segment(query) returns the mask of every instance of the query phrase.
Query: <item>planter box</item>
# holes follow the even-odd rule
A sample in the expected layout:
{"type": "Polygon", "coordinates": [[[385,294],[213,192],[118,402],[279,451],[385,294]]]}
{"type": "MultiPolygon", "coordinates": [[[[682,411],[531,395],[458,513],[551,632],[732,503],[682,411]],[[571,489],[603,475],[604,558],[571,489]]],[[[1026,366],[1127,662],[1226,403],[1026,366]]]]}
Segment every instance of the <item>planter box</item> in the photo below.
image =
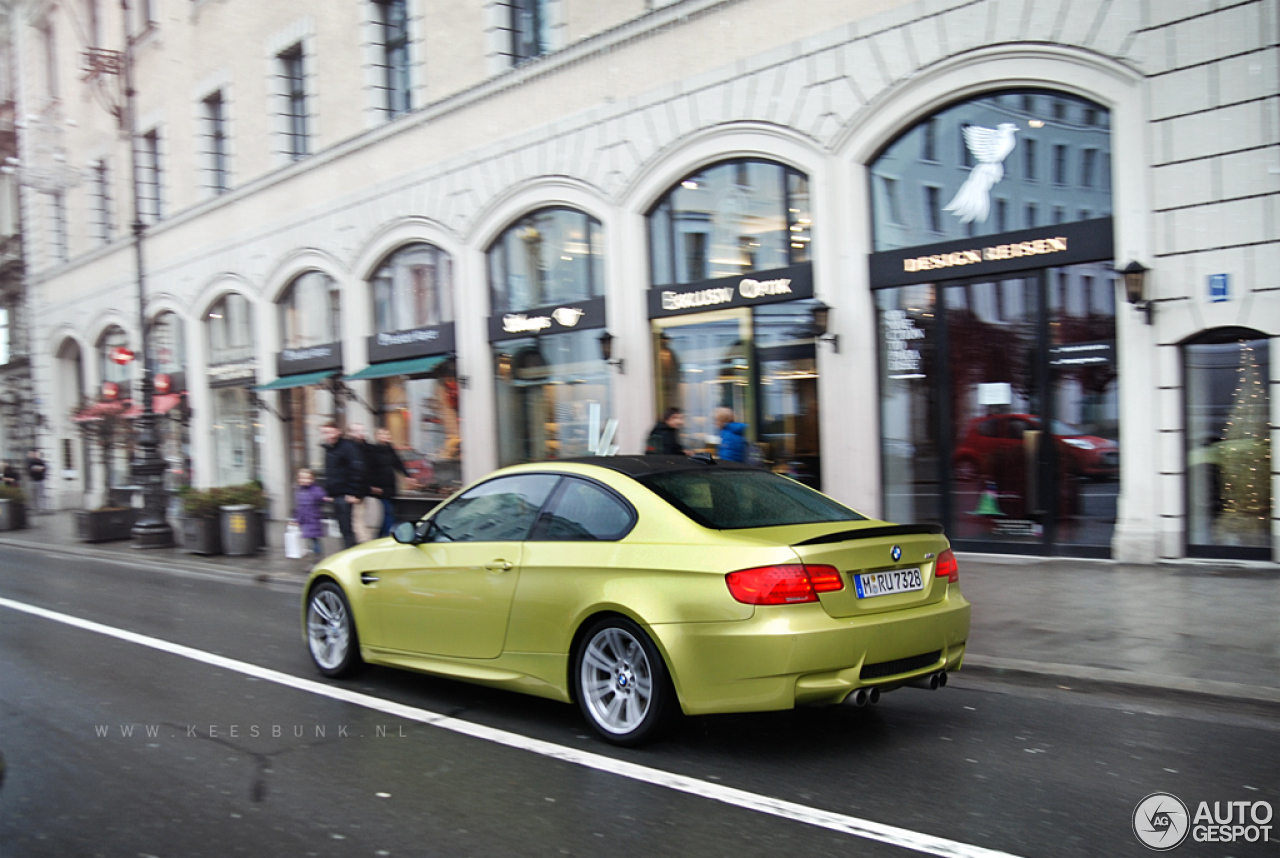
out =
{"type": "Polygon", "coordinates": [[[26,507],[24,502],[0,498],[0,531],[23,529],[26,525],[26,507]]]}
{"type": "Polygon", "coordinates": [[[206,555],[222,555],[221,523],[219,518],[179,518],[182,550],[187,553],[206,555]]]}
{"type": "Polygon", "coordinates": [[[137,517],[137,510],[131,508],[123,509],[83,510],[75,512],[77,540],[88,542],[98,542],[127,540],[131,538],[131,532],[137,517]]]}

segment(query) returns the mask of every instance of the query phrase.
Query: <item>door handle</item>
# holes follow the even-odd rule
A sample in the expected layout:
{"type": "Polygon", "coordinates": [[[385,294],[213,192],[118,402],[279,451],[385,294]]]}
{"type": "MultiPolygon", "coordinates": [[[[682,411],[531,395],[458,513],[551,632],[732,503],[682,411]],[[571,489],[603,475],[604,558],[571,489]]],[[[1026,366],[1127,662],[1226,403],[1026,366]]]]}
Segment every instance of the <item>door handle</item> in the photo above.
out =
{"type": "Polygon", "coordinates": [[[361,584],[370,585],[379,581],[380,579],[377,574],[369,572],[361,573],[361,584]]]}
{"type": "Polygon", "coordinates": [[[513,568],[513,564],[511,562],[504,560],[495,560],[485,564],[485,568],[491,571],[508,571],[513,568]]]}

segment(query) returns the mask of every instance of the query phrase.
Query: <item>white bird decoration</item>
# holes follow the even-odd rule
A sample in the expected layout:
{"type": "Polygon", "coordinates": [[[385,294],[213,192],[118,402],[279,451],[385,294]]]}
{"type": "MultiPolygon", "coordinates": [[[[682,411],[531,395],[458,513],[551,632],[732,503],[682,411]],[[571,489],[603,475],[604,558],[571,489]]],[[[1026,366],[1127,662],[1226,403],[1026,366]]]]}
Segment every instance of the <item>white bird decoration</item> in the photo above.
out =
{"type": "Polygon", "coordinates": [[[943,209],[955,214],[963,224],[974,221],[985,222],[990,211],[990,189],[1003,178],[1003,162],[1016,146],[1017,124],[1006,122],[994,129],[978,126],[964,126],[963,133],[966,146],[977,162],[952,200],[943,209]]]}

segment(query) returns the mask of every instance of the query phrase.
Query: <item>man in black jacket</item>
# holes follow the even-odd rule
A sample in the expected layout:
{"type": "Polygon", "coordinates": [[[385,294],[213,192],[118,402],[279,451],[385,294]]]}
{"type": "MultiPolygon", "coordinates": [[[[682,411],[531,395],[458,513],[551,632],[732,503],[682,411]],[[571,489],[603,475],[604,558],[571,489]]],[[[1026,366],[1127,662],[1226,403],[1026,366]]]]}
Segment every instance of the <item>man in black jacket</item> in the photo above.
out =
{"type": "Polygon", "coordinates": [[[376,442],[366,445],[369,482],[371,497],[376,498],[381,502],[383,513],[382,521],[378,536],[383,537],[389,536],[395,523],[394,501],[397,485],[396,472],[408,477],[407,471],[393,445],[391,432],[385,428],[378,428],[375,433],[376,442]]]}
{"type": "Polygon", "coordinates": [[[357,544],[352,525],[352,508],[366,494],[368,483],[365,461],[362,447],[350,438],[344,437],[341,430],[335,422],[331,421],[322,426],[323,447],[325,451],[324,480],[326,499],[332,501],[344,544],[347,549],[357,544]]]}
{"type": "Polygon", "coordinates": [[[645,450],[645,454],[670,454],[681,455],[685,453],[684,449],[679,439],[679,430],[684,424],[685,419],[683,410],[677,407],[668,407],[665,412],[663,419],[656,424],[648,437],[645,450]]]}

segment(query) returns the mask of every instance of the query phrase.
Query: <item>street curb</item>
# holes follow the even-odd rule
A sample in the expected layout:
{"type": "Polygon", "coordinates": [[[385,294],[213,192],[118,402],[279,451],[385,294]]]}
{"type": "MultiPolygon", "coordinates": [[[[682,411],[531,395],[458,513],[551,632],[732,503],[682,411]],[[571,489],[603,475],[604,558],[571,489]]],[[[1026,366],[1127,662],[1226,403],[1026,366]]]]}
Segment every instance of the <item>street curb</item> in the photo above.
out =
{"type": "Polygon", "coordinates": [[[1083,686],[1129,687],[1143,692],[1227,699],[1274,705],[1280,705],[1280,688],[1158,674],[1145,676],[1128,669],[1104,668],[967,654],[962,667],[963,673],[996,677],[1012,677],[1065,680],[1076,683],[1075,690],[1083,686]]]}
{"type": "Polygon", "coordinates": [[[34,544],[20,539],[0,538],[0,545],[46,554],[52,553],[67,556],[89,558],[102,562],[133,568],[143,568],[155,571],[210,577],[242,583],[261,583],[294,584],[300,590],[310,570],[300,567],[297,574],[275,571],[253,572],[199,561],[185,555],[166,561],[156,559],[156,550],[138,549],[136,555],[118,554],[75,546],[54,544],[34,544]]]}

